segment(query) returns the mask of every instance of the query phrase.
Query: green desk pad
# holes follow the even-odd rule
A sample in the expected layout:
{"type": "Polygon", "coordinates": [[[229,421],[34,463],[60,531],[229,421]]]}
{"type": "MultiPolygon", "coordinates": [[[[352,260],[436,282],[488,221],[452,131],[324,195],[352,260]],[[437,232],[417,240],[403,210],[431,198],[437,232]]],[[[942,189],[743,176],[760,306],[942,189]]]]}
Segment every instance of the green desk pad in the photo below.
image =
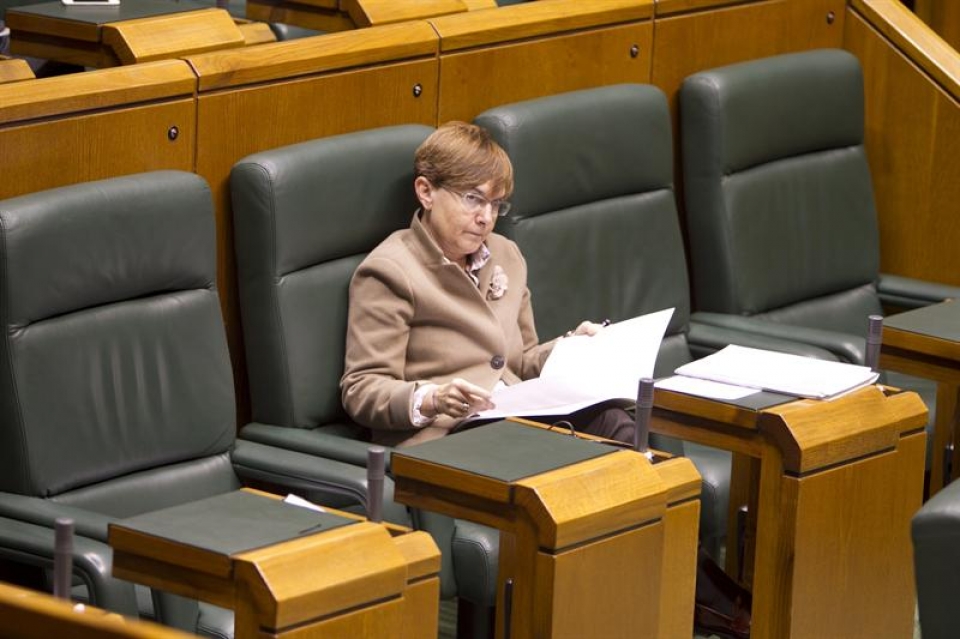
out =
{"type": "Polygon", "coordinates": [[[885,317],[883,321],[884,326],[914,333],[921,334],[949,341],[960,342],[960,303],[952,302],[946,302],[908,311],[885,317]]]}
{"type": "Polygon", "coordinates": [[[209,8],[213,5],[206,5],[186,0],[121,0],[121,4],[112,6],[96,5],[88,6],[64,5],[60,2],[48,2],[20,7],[10,7],[9,9],[20,13],[37,15],[75,22],[99,25],[128,20],[209,8]]]}
{"type": "Polygon", "coordinates": [[[403,456],[457,469],[508,483],[612,453],[619,449],[598,442],[570,436],[565,428],[551,431],[507,421],[498,421],[417,445],[395,450],[393,456],[403,456]]]}
{"type": "Polygon", "coordinates": [[[354,523],[355,520],[286,503],[281,500],[243,491],[235,491],[121,520],[117,524],[129,529],[189,546],[229,556],[354,523]]]}
{"type": "Polygon", "coordinates": [[[798,397],[790,395],[766,391],[760,391],[737,399],[729,400],[713,400],[723,403],[757,411],[795,401],[798,397]]]}

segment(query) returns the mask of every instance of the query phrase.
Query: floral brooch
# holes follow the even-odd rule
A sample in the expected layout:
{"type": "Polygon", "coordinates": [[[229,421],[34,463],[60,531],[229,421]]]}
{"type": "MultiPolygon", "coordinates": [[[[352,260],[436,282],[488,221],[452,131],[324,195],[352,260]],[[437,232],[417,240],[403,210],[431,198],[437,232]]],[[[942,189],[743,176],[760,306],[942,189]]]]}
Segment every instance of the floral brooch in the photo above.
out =
{"type": "Polygon", "coordinates": [[[508,278],[504,270],[498,265],[494,266],[487,296],[487,300],[496,300],[501,298],[507,290],[508,286],[508,278]]]}

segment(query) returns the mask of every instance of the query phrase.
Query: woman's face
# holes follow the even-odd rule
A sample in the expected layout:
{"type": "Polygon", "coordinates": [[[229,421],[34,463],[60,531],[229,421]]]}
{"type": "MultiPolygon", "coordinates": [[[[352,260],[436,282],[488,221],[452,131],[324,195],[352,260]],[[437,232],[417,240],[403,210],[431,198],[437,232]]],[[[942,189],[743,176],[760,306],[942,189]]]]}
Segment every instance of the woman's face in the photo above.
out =
{"type": "Polygon", "coordinates": [[[423,221],[447,258],[461,266],[465,266],[467,256],[477,251],[493,230],[498,216],[495,202],[503,197],[503,193],[492,193],[492,182],[488,182],[462,192],[452,191],[442,187],[434,187],[426,178],[418,177],[415,183],[415,188],[425,213],[423,221]]]}

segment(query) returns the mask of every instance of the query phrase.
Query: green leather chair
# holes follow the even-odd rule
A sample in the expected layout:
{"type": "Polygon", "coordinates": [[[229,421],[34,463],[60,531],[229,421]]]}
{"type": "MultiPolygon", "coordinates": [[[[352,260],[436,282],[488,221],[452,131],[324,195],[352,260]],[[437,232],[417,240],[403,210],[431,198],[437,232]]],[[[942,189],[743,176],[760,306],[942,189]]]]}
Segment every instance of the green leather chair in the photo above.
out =
{"type": "MultiPolygon", "coordinates": [[[[810,343],[833,352],[841,361],[863,364],[869,314],[882,314],[884,307],[914,308],[960,295],[960,289],[879,273],[879,233],[870,172],[864,147],[864,90],[860,62],[851,54],[841,50],[817,50],[762,59],[701,72],[686,78],[680,92],[680,100],[685,208],[692,263],[695,320],[810,343]]],[[[888,373],[886,383],[919,391],[933,412],[936,392],[932,382],[888,373]]]]}
{"type": "Polygon", "coordinates": [[[923,639],[952,639],[956,637],[958,624],[956,603],[957,593],[960,589],[960,481],[954,481],[925,503],[913,518],[911,527],[914,550],[914,559],[920,626],[923,639]]]}
{"type": "MultiPolygon", "coordinates": [[[[339,382],[343,372],[349,281],[365,255],[395,230],[408,227],[417,204],[413,189],[413,158],[416,149],[432,131],[430,127],[411,125],[377,129],[322,139],[256,154],[240,160],[233,168],[231,182],[240,300],[253,421],[242,428],[239,438],[338,460],[362,468],[366,463],[369,432],[350,421],[341,404],[339,382]]],[[[442,552],[441,583],[442,597],[458,597],[460,635],[486,636],[491,632],[490,617],[495,600],[499,534],[492,529],[426,512],[413,511],[413,525],[431,533],[442,552]]],[[[407,509],[392,502],[392,482],[387,479],[385,518],[407,524],[407,509]]],[[[345,506],[351,502],[366,507],[366,495],[344,494],[332,489],[323,500],[345,506]]]]}
{"type": "MultiPolygon", "coordinates": [[[[551,339],[575,327],[582,319],[617,321],[671,307],[676,308],[657,358],[655,376],[666,376],[693,358],[692,347],[704,354],[733,343],[830,357],[819,349],[795,348],[778,340],[758,338],[717,328],[692,326],[685,255],[675,201],[670,117],[664,93],[652,85],[629,84],[577,91],[494,108],[478,116],[474,122],[486,128],[510,155],[516,175],[510,215],[498,222],[497,231],[515,240],[525,256],[537,330],[541,340],[551,339]]],[[[716,558],[726,533],[730,466],[730,453],[690,443],[682,443],[653,435],[652,446],[690,457],[703,477],[701,543],[716,558]]]]}
{"type": "Polygon", "coordinates": [[[236,442],[234,385],[215,282],[214,218],[210,191],[202,179],[191,173],[163,171],[59,188],[0,202],[0,314],[4,338],[0,345],[0,562],[5,566],[27,566],[42,579],[53,564],[54,521],[61,516],[75,520],[74,571],[76,587],[90,603],[131,617],[140,614],[188,631],[218,637],[232,637],[233,616],[230,611],[134,586],[111,577],[112,552],[106,541],[109,522],[233,490],[250,478],[292,488],[353,482],[356,493],[366,492],[365,472],[354,467],[246,442],[236,442]]]}

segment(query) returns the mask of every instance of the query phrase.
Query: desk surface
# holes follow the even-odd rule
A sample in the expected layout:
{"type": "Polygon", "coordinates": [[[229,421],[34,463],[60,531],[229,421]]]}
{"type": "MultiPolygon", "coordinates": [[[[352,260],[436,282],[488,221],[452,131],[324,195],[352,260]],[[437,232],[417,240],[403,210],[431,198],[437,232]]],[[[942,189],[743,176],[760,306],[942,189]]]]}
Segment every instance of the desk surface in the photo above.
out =
{"type": "Polygon", "coordinates": [[[926,354],[949,358],[960,361],[960,303],[949,301],[889,316],[884,319],[884,345],[901,348],[910,348],[926,354]],[[912,334],[913,338],[903,333],[912,334]]]}
{"type": "Polygon", "coordinates": [[[98,5],[90,6],[64,5],[60,2],[48,2],[18,7],[12,7],[7,11],[11,12],[81,23],[100,25],[128,20],[210,8],[210,6],[186,0],[122,0],[121,5],[107,6],[98,5]]]}

